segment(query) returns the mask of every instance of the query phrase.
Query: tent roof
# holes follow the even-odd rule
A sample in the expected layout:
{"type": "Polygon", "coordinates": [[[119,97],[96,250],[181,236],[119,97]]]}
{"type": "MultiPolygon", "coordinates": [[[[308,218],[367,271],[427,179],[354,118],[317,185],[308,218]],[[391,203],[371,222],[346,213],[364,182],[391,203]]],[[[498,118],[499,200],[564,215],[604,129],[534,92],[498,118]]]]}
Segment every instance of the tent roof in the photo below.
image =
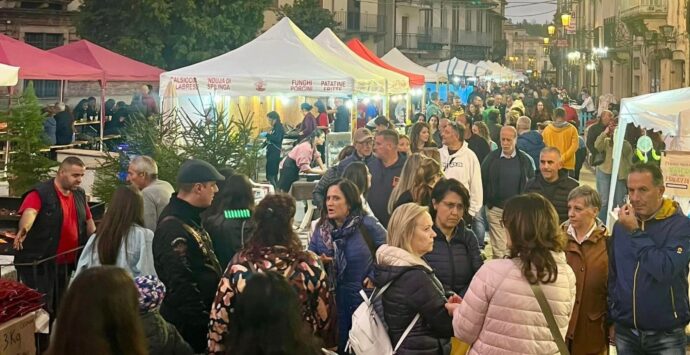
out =
{"type": "Polygon", "coordinates": [[[18,74],[19,68],[17,67],[7,65],[3,64],[0,64],[0,86],[13,86],[17,84],[18,80],[18,74]]]}
{"type": "Polygon", "coordinates": [[[86,40],[82,40],[49,50],[49,52],[104,71],[106,81],[146,81],[144,82],[158,81],[160,74],[164,72],[162,69],[134,60],[99,46],[86,40]]]}
{"type": "Polygon", "coordinates": [[[357,93],[362,94],[385,94],[385,80],[348,63],[340,63],[336,66],[341,60],[315,43],[308,37],[288,18],[284,18],[275,25],[252,41],[232,51],[202,62],[161,74],[161,88],[164,88],[166,97],[174,96],[178,93],[188,95],[197,95],[197,88],[203,93],[211,92],[222,95],[241,96],[255,96],[274,95],[297,96],[341,95],[357,93]],[[169,83],[175,84],[169,87],[169,83]]]}
{"type": "Polygon", "coordinates": [[[6,64],[19,67],[19,78],[26,79],[62,80],[81,81],[103,80],[103,71],[48,52],[35,47],[7,36],[0,34],[0,63],[6,64]]]}
{"type": "Polygon", "coordinates": [[[386,79],[386,88],[388,94],[406,94],[409,90],[409,78],[396,72],[382,68],[360,57],[345,45],[330,28],[325,28],[318,36],[314,38],[314,42],[338,57],[342,60],[354,65],[358,66],[367,71],[386,79]]]}
{"type": "Polygon", "coordinates": [[[426,82],[446,81],[447,80],[446,76],[434,71],[419,65],[411,60],[396,48],[393,48],[380,59],[392,66],[417,74],[424,76],[426,82]]]}
{"type": "Polygon", "coordinates": [[[471,76],[482,76],[486,75],[490,71],[487,69],[468,62],[466,62],[455,57],[452,58],[435,64],[427,66],[428,69],[435,71],[439,73],[443,73],[447,75],[453,75],[470,77],[471,76]]]}
{"type": "Polygon", "coordinates": [[[662,132],[672,136],[677,136],[683,128],[679,126],[685,123],[690,124],[690,119],[682,120],[681,116],[686,117],[690,110],[690,88],[679,89],[647,94],[630,98],[623,98],[621,101],[620,114],[620,125],[631,123],[644,128],[662,132]]]}
{"type": "Polygon", "coordinates": [[[394,71],[399,73],[408,77],[410,81],[410,86],[416,87],[423,86],[425,82],[424,76],[416,74],[400,69],[389,64],[382,60],[378,57],[372,52],[358,39],[353,39],[347,42],[347,46],[358,55],[363,58],[373,63],[386,69],[394,71]]]}

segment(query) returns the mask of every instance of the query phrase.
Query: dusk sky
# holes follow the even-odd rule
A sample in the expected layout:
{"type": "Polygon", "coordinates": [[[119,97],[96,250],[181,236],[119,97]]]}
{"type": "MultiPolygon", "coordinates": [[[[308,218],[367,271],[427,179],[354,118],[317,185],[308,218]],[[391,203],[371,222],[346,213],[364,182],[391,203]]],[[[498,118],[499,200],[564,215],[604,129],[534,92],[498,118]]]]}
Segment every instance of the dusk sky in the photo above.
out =
{"type": "Polygon", "coordinates": [[[513,23],[517,22],[521,22],[525,19],[530,22],[542,23],[552,21],[556,8],[556,0],[507,0],[505,12],[507,18],[511,19],[513,23]]]}

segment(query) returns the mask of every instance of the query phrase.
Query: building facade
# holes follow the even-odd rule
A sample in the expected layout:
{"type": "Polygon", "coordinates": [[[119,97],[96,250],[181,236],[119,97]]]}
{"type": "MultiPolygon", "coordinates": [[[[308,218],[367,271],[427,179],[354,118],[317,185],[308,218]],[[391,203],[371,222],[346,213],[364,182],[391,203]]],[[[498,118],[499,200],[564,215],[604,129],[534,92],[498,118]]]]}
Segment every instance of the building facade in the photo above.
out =
{"type": "MultiPolygon", "coordinates": [[[[346,39],[358,37],[372,50],[380,56],[395,47],[420,64],[429,64],[455,57],[468,61],[490,60],[499,61],[505,56],[506,42],[503,37],[503,31],[505,0],[476,0],[466,1],[420,0],[321,0],[321,6],[335,13],[335,18],[340,24],[337,33],[346,39]]],[[[269,28],[278,21],[274,10],[280,6],[293,3],[295,0],[275,0],[273,8],[265,11],[264,30],[269,28]]]]}
{"type": "Polygon", "coordinates": [[[511,69],[528,77],[537,78],[546,77],[554,70],[544,44],[544,36],[533,36],[528,34],[526,30],[518,25],[506,24],[504,27],[504,35],[507,45],[505,60],[505,65],[511,69]]]}
{"type": "Polygon", "coordinates": [[[568,42],[568,47],[564,54],[564,63],[571,76],[565,75],[562,79],[569,88],[588,87],[595,95],[612,94],[618,99],[649,93],[685,87],[690,84],[690,46],[688,40],[688,5],[686,0],[583,0],[579,1],[559,0],[557,18],[562,14],[571,14],[574,21],[567,29],[561,28],[568,42]]]}

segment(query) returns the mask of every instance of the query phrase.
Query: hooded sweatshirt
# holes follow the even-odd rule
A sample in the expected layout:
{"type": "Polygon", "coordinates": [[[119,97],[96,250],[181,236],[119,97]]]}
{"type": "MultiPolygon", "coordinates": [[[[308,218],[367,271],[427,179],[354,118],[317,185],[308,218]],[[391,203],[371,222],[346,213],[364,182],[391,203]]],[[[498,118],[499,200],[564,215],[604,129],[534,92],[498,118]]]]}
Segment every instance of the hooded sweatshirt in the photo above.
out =
{"type": "Polygon", "coordinates": [[[470,196],[470,204],[468,211],[471,216],[475,216],[483,204],[483,191],[480,164],[474,152],[470,150],[467,143],[464,141],[462,147],[451,156],[447,146],[443,146],[439,151],[441,158],[441,164],[446,178],[452,178],[457,180],[461,183],[469,190],[470,196]]]}
{"type": "Polygon", "coordinates": [[[538,170],[539,167],[540,155],[541,150],[545,147],[544,141],[542,135],[537,131],[532,130],[519,135],[517,139],[517,148],[525,152],[532,158],[535,165],[535,170],[538,170]]]}
{"type": "Polygon", "coordinates": [[[450,354],[450,338],[453,334],[452,327],[452,319],[448,314],[445,308],[446,300],[444,296],[443,287],[434,274],[430,267],[421,259],[402,249],[383,244],[376,252],[377,260],[374,282],[378,288],[388,283],[393,282],[380,298],[383,309],[383,318],[388,328],[388,332],[392,345],[396,344],[416,314],[420,314],[420,319],[416,322],[396,353],[400,355],[419,354],[450,354]]]}
{"type": "Polygon", "coordinates": [[[545,145],[551,147],[556,147],[560,151],[564,169],[570,170],[574,170],[576,161],[575,154],[579,147],[578,130],[574,126],[567,122],[555,122],[545,128],[542,135],[545,145]]]}

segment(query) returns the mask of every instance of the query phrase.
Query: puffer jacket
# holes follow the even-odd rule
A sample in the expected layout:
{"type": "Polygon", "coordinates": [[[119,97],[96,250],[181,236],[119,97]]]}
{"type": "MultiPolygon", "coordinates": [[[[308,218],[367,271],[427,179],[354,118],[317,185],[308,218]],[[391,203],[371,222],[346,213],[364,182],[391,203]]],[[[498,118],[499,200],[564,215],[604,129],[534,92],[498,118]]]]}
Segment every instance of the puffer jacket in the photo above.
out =
{"type": "Polygon", "coordinates": [[[477,240],[473,232],[462,224],[456,228],[455,233],[449,241],[435,224],[433,228],[437,235],[434,239],[433,250],[422,257],[433,270],[436,276],[442,284],[446,293],[450,291],[464,297],[471,281],[475,274],[483,264],[477,240]]]}
{"type": "Polygon", "coordinates": [[[253,226],[250,222],[250,218],[240,217],[246,210],[229,210],[222,213],[215,214],[207,216],[203,219],[203,227],[210,235],[216,255],[222,268],[226,267],[236,252],[242,249],[252,234],[253,226]]]}
{"type": "Polygon", "coordinates": [[[541,195],[551,202],[557,211],[559,218],[559,223],[563,223],[568,220],[568,209],[567,205],[569,193],[579,185],[578,181],[568,176],[566,170],[561,170],[559,173],[559,179],[552,183],[547,182],[543,177],[540,172],[537,172],[536,176],[527,182],[524,192],[527,193],[533,192],[541,195]]]}
{"type": "Polygon", "coordinates": [[[175,327],[163,319],[158,310],[143,314],[142,313],[141,318],[144,331],[148,344],[149,355],[190,355],[194,353],[190,346],[183,339],[175,327]]]}
{"type": "MultiPolygon", "coordinates": [[[[487,262],[475,276],[461,304],[455,311],[453,319],[454,333],[458,339],[472,345],[469,354],[475,355],[508,354],[536,354],[543,355],[558,354],[559,352],[536,298],[522,272],[519,259],[501,259],[487,262]]],[[[551,308],[561,333],[565,338],[576,295],[576,278],[571,268],[566,262],[565,252],[556,253],[552,253],[557,264],[558,276],[554,283],[542,284],[541,287],[551,308]]]]}
{"type": "Polygon", "coordinates": [[[403,333],[418,312],[421,316],[402,343],[396,354],[401,355],[423,355],[432,354],[445,355],[450,353],[450,338],[453,334],[452,320],[445,308],[446,299],[444,295],[442,286],[429,266],[405,250],[383,244],[376,253],[378,263],[375,266],[375,277],[374,282],[377,287],[382,287],[389,282],[393,282],[381,297],[384,318],[392,345],[396,345],[403,333]]]}
{"type": "Polygon", "coordinates": [[[360,225],[367,231],[376,249],[385,243],[386,231],[376,218],[370,215],[362,216],[351,216],[347,218],[342,227],[337,228],[329,220],[326,225],[318,227],[313,234],[310,240],[308,249],[318,255],[333,257],[332,268],[329,272],[329,278],[335,286],[336,302],[338,317],[339,351],[343,352],[347,340],[349,331],[351,327],[352,315],[363,300],[358,292],[362,289],[364,278],[373,277],[373,256],[360,230],[360,225]]]}

